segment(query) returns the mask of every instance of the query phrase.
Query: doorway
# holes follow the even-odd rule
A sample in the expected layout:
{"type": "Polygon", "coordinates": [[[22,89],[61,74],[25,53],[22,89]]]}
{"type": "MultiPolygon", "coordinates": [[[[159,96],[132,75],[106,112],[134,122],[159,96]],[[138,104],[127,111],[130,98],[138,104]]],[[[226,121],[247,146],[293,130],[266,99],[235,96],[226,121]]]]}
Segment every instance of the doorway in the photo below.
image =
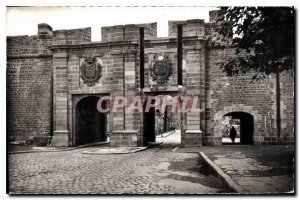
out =
{"type": "Polygon", "coordinates": [[[223,116],[222,123],[222,144],[233,144],[231,139],[229,135],[230,135],[230,131],[231,127],[234,127],[236,131],[236,136],[234,144],[241,144],[250,145],[254,144],[254,119],[252,115],[248,113],[244,112],[231,112],[223,116]]]}
{"type": "MultiPolygon", "coordinates": [[[[108,114],[99,112],[97,108],[97,103],[100,98],[101,97],[93,96],[89,96],[80,100],[77,104],[75,108],[75,146],[80,145],[91,143],[101,142],[102,141],[106,141],[107,135],[107,115],[108,114]]],[[[103,103],[106,104],[105,100],[103,103]]]]}
{"type": "Polygon", "coordinates": [[[159,143],[163,143],[163,146],[168,147],[179,146],[181,143],[181,116],[179,112],[172,110],[172,105],[167,105],[165,111],[161,110],[163,99],[166,98],[168,102],[172,102],[174,97],[178,93],[165,95],[159,94],[154,94],[148,95],[155,99],[149,100],[151,105],[155,105],[154,107],[150,107],[149,112],[144,112],[147,104],[147,99],[144,104],[143,111],[144,118],[143,123],[143,145],[146,146],[150,143],[155,142],[159,143]],[[155,101],[156,99],[160,99],[159,101],[155,101]]]}

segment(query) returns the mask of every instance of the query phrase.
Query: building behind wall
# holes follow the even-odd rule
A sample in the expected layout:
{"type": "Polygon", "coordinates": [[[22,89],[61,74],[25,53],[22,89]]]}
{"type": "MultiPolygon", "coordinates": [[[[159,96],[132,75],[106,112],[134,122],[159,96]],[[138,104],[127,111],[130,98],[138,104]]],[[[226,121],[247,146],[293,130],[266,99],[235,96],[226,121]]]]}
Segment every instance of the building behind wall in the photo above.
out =
{"type": "MultiPolygon", "coordinates": [[[[245,75],[229,77],[221,70],[218,63],[225,60],[234,55],[234,49],[218,49],[207,46],[206,41],[209,35],[214,34],[215,23],[214,19],[215,13],[211,12],[210,22],[206,23],[202,20],[169,21],[169,38],[157,38],[157,23],[121,25],[101,28],[102,42],[91,42],[91,29],[87,28],[67,30],[54,30],[47,24],[38,24],[38,34],[33,36],[7,36],[7,128],[9,139],[13,141],[29,141],[35,144],[51,142],[54,146],[75,146],[77,120],[76,115],[77,103],[90,96],[102,97],[107,96],[113,97],[120,96],[132,97],[137,95],[148,96],[154,94],[167,94],[192,95],[200,98],[201,113],[188,113],[181,116],[182,146],[221,145],[222,133],[222,119],[224,115],[234,112],[243,112],[252,115],[254,120],[254,144],[268,144],[277,143],[276,108],[276,83],[275,76],[269,76],[263,81],[250,83],[252,77],[245,75]],[[173,65],[173,70],[168,80],[163,83],[158,83],[151,75],[150,67],[158,55],[166,56],[173,65]],[[98,62],[101,66],[100,79],[89,84],[82,77],[81,65],[88,62],[98,62]],[[178,87],[177,38],[177,24],[182,24],[183,30],[183,57],[182,74],[183,80],[182,87],[178,87]],[[144,27],[145,37],[144,45],[145,87],[140,91],[139,27],[144,27]]],[[[140,113],[110,112],[107,116],[107,127],[106,131],[109,136],[111,146],[136,146],[143,145],[143,118],[140,113]]],[[[294,72],[284,72],[280,74],[281,106],[281,143],[294,143],[294,72]]]]}

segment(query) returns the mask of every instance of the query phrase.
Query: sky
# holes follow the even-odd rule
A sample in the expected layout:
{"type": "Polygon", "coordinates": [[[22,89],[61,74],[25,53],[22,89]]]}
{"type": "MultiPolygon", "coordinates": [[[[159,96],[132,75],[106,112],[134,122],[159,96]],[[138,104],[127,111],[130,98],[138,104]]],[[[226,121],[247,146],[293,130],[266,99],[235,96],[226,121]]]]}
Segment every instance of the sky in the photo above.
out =
{"type": "Polygon", "coordinates": [[[92,41],[101,41],[101,27],[106,26],[142,23],[158,22],[158,37],[168,37],[168,20],[204,19],[207,23],[209,20],[209,10],[213,10],[217,7],[6,7],[6,35],[12,36],[17,35],[33,35],[37,34],[37,24],[42,23],[48,23],[54,30],[63,29],[68,29],[90,27],[92,28],[92,41]]]}

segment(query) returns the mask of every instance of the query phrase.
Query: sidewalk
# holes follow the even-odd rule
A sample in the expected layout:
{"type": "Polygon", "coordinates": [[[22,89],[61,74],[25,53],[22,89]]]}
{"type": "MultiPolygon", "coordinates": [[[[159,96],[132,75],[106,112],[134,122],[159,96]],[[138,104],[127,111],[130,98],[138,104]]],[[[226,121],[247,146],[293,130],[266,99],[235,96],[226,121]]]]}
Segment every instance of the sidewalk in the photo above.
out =
{"type": "Polygon", "coordinates": [[[227,146],[215,147],[207,147],[199,148],[199,151],[204,153],[213,163],[212,165],[216,164],[216,168],[220,168],[226,178],[233,179],[232,184],[236,185],[240,189],[240,193],[262,194],[275,193],[284,193],[293,192],[294,186],[294,146],[277,145],[259,146],[237,145],[225,145],[227,146]]]}

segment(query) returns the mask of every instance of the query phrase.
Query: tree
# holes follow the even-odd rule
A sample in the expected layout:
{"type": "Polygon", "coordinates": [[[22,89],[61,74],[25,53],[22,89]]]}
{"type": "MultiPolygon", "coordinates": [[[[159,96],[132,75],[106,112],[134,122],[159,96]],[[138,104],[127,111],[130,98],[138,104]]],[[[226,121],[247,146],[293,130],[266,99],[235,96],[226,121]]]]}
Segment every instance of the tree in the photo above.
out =
{"type": "Polygon", "coordinates": [[[253,74],[253,79],[260,79],[272,73],[281,72],[285,70],[294,70],[295,58],[295,46],[294,7],[221,7],[218,13],[217,28],[217,37],[211,37],[209,41],[213,46],[226,47],[234,47],[236,56],[230,58],[225,62],[221,63],[221,67],[226,71],[228,75],[233,75],[247,73],[253,74]]]}

